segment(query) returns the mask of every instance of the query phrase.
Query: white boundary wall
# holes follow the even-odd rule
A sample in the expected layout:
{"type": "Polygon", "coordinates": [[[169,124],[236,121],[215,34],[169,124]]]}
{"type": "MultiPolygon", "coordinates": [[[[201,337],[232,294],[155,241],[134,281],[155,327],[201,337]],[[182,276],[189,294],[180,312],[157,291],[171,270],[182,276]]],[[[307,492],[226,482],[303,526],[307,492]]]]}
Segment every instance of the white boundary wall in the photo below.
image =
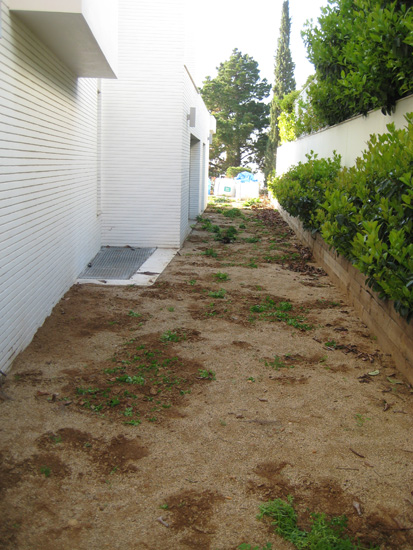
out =
{"type": "Polygon", "coordinates": [[[400,100],[397,104],[395,113],[390,116],[383,115],[380,110],[371,112],[365,117],[361,115],[312,135],[300,138],[296,141],[283,144],[277,151],[276,175],[280,175],[288,171],[291,166],[307,161],[306,155],[313,151],[321,158],[332,157],[334,150],[342,156],[342,165],[349,167],[355,164],[355,160],[366,148],[371,134],[380,134],[387,133],[387,124],[394,122],[397,128],[405,127],[405,114],[413,111],[413,96],[400,100]]]}
{"type": "Polygon", "coordinates": [[[5,371],[19,351],[24,349],[57,302],[73,283],[77,276],[100,246],[100,230],[97,212],[97,100],[96,80],[78,80],[16,17],[11,15],[4,0],[2,6],[2,36],[0,40],[0,368],[5,371]]]}

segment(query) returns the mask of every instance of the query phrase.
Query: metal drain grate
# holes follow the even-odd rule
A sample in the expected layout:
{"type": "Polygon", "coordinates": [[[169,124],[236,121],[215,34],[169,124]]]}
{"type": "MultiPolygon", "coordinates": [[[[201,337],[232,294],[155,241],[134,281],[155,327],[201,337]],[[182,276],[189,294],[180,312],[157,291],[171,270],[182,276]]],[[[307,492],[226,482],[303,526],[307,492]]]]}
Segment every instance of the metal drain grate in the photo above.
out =
{"type": "Polygon", "coordinates": [[[126,280],[130,279],[146,260],[155,252],[156,248],[143,248],[121,247],[102,247],[100,251],[85,269],[78,277],[80,279],[94,279],[117,280],[126,280]]]}

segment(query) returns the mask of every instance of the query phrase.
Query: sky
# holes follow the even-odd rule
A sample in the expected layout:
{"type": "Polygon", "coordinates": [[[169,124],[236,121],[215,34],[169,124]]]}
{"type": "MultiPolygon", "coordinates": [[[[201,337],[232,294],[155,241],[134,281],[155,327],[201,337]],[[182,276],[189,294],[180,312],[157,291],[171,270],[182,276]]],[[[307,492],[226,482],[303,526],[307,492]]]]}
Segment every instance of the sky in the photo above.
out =
{"type": "MultiPolygon", "coordinates": [[[[233,48],[237,48],[244,54],[248,54],[258,62],[261,78],[267,78],[268,82],[273,84],[274,62],[278,42],[283,0],[202,0],[197,7],[197,14],[201,19],[202,23],[200,33],[198,37],[197,66],[197,81],[200,86],[207,76],[215,77],[217,73],[216,68],[222,62],[230,58],[233,48]]],[[[289,5],[291,24],[290,46],[295,66],[295,75],[297,87],[301,87],[305,82],[308,76],[314,72],[312,64],[306,59],[306,50],[300,34],[306,20],[312,18],[315,24],[320,13],[320,8],[327,5],[327,0],[290,0],[289,5]]]]}

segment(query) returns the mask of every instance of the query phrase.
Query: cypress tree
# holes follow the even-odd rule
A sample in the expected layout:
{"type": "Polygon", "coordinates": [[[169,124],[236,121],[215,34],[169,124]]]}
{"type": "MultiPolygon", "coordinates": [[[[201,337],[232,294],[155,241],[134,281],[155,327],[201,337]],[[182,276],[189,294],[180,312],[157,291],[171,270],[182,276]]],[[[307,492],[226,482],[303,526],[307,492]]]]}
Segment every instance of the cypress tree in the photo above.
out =
{"type": "Polygon", "coordinates": [[[291,20],[289,16],[289,0],[284,0],[283,4],[279,39],[275,59],[273,96],[270,115],[271,119],[271,124],[266,156],[267,162],[267,167],[266,171],[268,175],[275,168],[276,152],[279,140],[278,118],[281,112],[279,105],[284,96],[296,89],[296,84],[294,74],[295,64],[293,63],[290,48],[290,42],[291,20]]]}

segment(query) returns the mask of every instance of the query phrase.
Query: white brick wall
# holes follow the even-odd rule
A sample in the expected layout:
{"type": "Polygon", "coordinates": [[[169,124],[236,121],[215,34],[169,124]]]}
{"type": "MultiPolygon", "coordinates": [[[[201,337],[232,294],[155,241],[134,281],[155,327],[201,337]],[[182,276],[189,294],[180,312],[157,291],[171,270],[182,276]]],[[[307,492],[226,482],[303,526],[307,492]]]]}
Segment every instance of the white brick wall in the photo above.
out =
{"type": "Polygon", "coordinates": [[[155,0],[120,0],[119,25],[119,58],[118,81],[102,81],[102,178],[103,244],[118,245],[175,247],[179,245],[181,167],[180,160],[180,119],[182,108],[182,89],[184,46],[184,26],[181,17],[183,1],[169,2],[155,0]]]}
{"type": "Polygon", "coordinates": [[[100,230],[97,215],[97,104],[96,81],[78,80],[9,12],[6,4],[2,1],[2,37],[0,41],[0,369],[6,370],[17,353],[25,347],[51,310],[100,246],[100,230]]]}
{"type": "Polygon", "coordinates": [[[192,159],[193,187],[192,217],[201,212],[205,206],[209,127],[210,117],[185,65],[189,49],[185,34],[185,0],[119,0],[119,80],[99,82],[77,78],[7,9],[7,0],[2,2],[2,36],[0,40],[0,369],[6,370],[15,356],[28,344],[54,306],[102,244],[153,247],[179,247],[189,231],[189,183],[191,134],[200,142],[192,159]],[[196,126],[191,129],[187,118],[191,106],[196,108],[196,126]],[[97,95],[97,83],[102,91],[97,95]]]}
{"type": "Polygon", "coordinates": [[[102,86],[102,181],[103,243],[109,245],[179,247],[188,232],[189,158],[191,132],[205,142],[208,133],[209,115],[184,66],[188,49],[186,37],[185,0],[171,2],[167,0],[120,0],[119,25],[119,65],[117,81],[103,81],[102,86]],[[197,107],[197,127],[190,129],[187,117],[190,106],[197,107]]]}

